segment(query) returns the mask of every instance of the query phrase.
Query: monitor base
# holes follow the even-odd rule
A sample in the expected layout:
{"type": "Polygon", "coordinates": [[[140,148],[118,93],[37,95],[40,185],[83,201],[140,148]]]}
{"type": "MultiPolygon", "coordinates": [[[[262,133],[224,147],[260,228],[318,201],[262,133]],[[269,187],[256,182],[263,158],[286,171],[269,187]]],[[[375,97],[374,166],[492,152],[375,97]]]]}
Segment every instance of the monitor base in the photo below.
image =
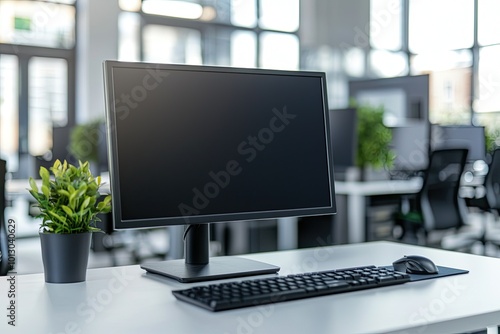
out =
{"type": "Polygon", "coordinates": [[[148,263],[141,264],[141,268],[148,272],[165,276],[176,280],[182,283],[186,283],[199,282],[211,280],[242,277],[247,276],[263,274],[272,274],[279,271],[280,267],[261,262],[239,257],[227,256],[222,257],[212,257],[207,265],[198,265],[186,264],[183,259],[148,263]]]}

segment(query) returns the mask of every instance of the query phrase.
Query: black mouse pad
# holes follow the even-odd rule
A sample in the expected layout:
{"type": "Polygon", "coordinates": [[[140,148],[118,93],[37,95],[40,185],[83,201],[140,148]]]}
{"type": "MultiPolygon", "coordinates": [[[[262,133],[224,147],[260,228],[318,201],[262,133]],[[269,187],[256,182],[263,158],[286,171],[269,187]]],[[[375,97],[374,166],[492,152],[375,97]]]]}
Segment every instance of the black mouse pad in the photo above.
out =
{"type": "MultiPolygon", "coordinates": [[[[437,266],[438,270],[438,274],[427,274],[423,275],[419,274],[409,274],[410,276],[410,282],[417,281],[431,279],[442,277],[450,276],[469,273],[469,271],[467,270],[460,269],[447,267],[437,266]]],[[[393,269],[393,268],[392,264],[391,266],[385,266],[385,268],[393,269]]]]}

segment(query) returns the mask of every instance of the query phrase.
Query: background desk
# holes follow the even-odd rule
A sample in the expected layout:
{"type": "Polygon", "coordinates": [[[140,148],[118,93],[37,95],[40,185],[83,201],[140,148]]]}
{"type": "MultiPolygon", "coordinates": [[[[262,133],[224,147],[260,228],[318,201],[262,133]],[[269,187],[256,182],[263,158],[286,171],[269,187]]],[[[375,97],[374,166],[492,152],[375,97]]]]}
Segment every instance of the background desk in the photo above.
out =
{"type": "MultiPolygon", "coordinates": [[[[331,232],[333,236],[332,241],[339,243],[357,243],[367,241],[366,233],[368,198],[379,196],[412,194],[417,193],[422,187],[422,178],[415,178],[410,180],[387,180],[362,182],[346,181],[335,181],[335,185],[337,212],[332,223],[331,232]]],[[[298,248],[298,218],[282,218],[278,219],[278,250],[294,249],[298,248]]]]}
{"type": "Polygon", "coordinates": [[[371,196],[411,194],[416,193],[422,188],[422,178],[415,178],[410,180],[390,180],[359,182],[350,182],[336,181],[335,186],[336,196],[342,195],[346,196],[346,212],[340,212],[343,208],[337,208],[339,220],[347,223],[347,243],[356,243],[366,241],[366,219],[367,197],[371,196]]]}
{"type": "Polygon", "coordinates": [[[191,286],[155,275],[147,274],[137,266],[118,267],[88,270],[87,282],[72,284],[46,284],[42,274],[17,276],[17,327],[14,329],[7,325],[6,311],[8,286],[5,277],[0,278],[0,303],[3,314],[0,318],[0,333],[9,333],[218,333],[387,333],[461,333],[491,326],[491,333],[495,332],[496,325],[500,323],[500,289],[496,288],[500,279],[500,259],[490,258],[385,242],[348,245],[257,254],[245,256],[281,266],[281,274],[365,265],[369,264],[386,265],[405,254],[418,254],[430,257],[439,265],[468,269],[470,274],[410,283],[403,285],[307,299],[215,313],[175,300],[170,290],[191,286]]]}

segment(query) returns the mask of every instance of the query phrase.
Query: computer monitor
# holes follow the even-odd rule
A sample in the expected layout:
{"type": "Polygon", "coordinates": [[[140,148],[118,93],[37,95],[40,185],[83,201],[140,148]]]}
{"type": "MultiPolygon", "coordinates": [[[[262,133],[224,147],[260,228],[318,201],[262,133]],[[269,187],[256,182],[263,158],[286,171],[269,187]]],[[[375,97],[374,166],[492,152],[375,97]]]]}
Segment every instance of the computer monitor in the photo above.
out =
{"type": "Polygon", "coordinates": [[[446,126],[440,125],[434,125],[432,128],[432,134],[431,141],[433,149],[448,148],[467,148],[468,152],[467,161],[470,162],[481,160],[485,161],[486,157],[485,130],[484,126],[462,125],[450,125],[446,126]]]}
{"type": "Polygon", "coordinates": [[[336,109],[330,110],[330,128],[333,157],[336,178],[342,178],[341,175],[345,173],[348,168],[356,165],[356,156],[358,140],[357,123],[357,114],[355,108],[346,108],[342,109],[336,109]]]}
{"type": "Polygon", "coordinates": [[[349,96],[360,105],[368,104],[376,107],[383,106],[384,110],[384,124],[392,129],[393,138],[391,144],[392,149],[395,155],[395,159],[392,170],[410,174],[427,169],[430,146],[429,97],[429,75],[417,75],[386,78],[355,80],[349,82],[349,96]]]}
{"type": "Polygon", "coordinates": [[[392,136],[391,147],[395,155],[392,171],[395,172],[399,171],[407,174],[410,176],[415,173],[425,170],[429,164],[430,140],[430,125],[426,122],[421,122],[421,123],[406,127],[395,127],[391,128],[392,132],[392,136]]]}
{"type": "Polygon", "coordinates": [[[384,124],[389,127],[406,127],[413,124],[428,120],[429,94],[429,75],[417,75],[415,76],[404,76],[388,78],[353,80],[349,82],[349,97],[355,99],[359,105],[367,104],[384,107],[384,124]]]}
{"type": "Polygon", "coordinates": [[[114,225],[116,229],[159,227],[174,225],[187,225],[185,235],[185,259],[143,264],[144,269],[186,282],[277,272],[278,267],[237,257],[209,257],[208,223],[328,214],[336,213],[325,74],[319,72],[285,71],[202,66],[105,61],[104,66],[109,162],[114,225]]]}

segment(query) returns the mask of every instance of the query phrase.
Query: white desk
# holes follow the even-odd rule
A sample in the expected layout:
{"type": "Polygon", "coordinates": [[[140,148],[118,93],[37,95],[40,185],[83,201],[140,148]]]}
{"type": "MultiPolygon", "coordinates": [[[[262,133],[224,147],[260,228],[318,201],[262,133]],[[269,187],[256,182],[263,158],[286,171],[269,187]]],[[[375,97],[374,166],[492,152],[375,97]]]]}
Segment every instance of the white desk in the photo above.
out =
{"type": "Polygon", "coordinates": [[[246,257],[271,263],[281,266],[281,274],[365,265],[386,265],[405,254],[418,254],[429,257],[439,265],[471,270],[469,274],[410,283],[404,285],[319,297],[215,313],[175,300],[170,290],[191,286],[195,284],[184,284],[156,275],[147,274],[137,266],[96,269],[88,270],[87,282],[72,284],[45,284],[42,274],[17,276],[17,296],[16,305],[17,327],[14,329],[7,325],[6,311],[8,286],[5,277],[0,278],[1,333],[206,333],[317,333],[460,333],[490,327],[489,333],[493,333],[500,322],[500,259],[491,258],[385,242],[379,242],[310,249],[254,254],[246,257]]]}
{"type": "Polygon", "coordinates": [[[407,194],[417,193],[422,187],[422,178],[415,178],[410,180],[389,180],[361,182],[351,182],[335,181],[335,190],[337,195],[345,195],[347,198],[347,217],[348,243],[356,243],[365,241],[366,210],[366,197],[380,195],[407,194]]]}
{"type": "MultiPolygon", "coordinates": [[[[339,206],[340,201],[337,201],[337,211],[339,215],[341,210],[346,210],[342,217],[346,217],[345,221],[338,221],[337,224],[345,224],[347,228],[347,243],[354,243],[365,242],[367,196],[392,195],[399,195],[416,193],[421,189],[423,181],[420,177],[409,180],[388,180],[359,182],[349,181],[335,181],[335,189],[336,195],[346,196],[346,204],[345,208],[339,206]]],[[[294,217],[278,219],[278,249],[283,250],[294,249],[298,248],[298,219],[294,217]]]]}
{"type": "MultiPolygon", "coordinates": [[[[346,181],[335,181],[335,191],[337,196],[340,195],[346,196],[346,213],[341,216],[348,218],[344,221],[338,221],[339,224],[346,224],[347,228],[347,243],[354,243],[365,242],[366,216],[366,201],[367,196],[410,194],[417,193],[421,188],[423,183],[421,178],[416,178],[409,180],[387,180],[362,182],[346,181]]],[[[284,250],[294,249],[298,248],[298,219],[294,217],[288,218],[281,218],[277,220],[278,228],[278,250],[284,250]]],[[[337,212],[344,209],[337,204],[337,212]]]]}

